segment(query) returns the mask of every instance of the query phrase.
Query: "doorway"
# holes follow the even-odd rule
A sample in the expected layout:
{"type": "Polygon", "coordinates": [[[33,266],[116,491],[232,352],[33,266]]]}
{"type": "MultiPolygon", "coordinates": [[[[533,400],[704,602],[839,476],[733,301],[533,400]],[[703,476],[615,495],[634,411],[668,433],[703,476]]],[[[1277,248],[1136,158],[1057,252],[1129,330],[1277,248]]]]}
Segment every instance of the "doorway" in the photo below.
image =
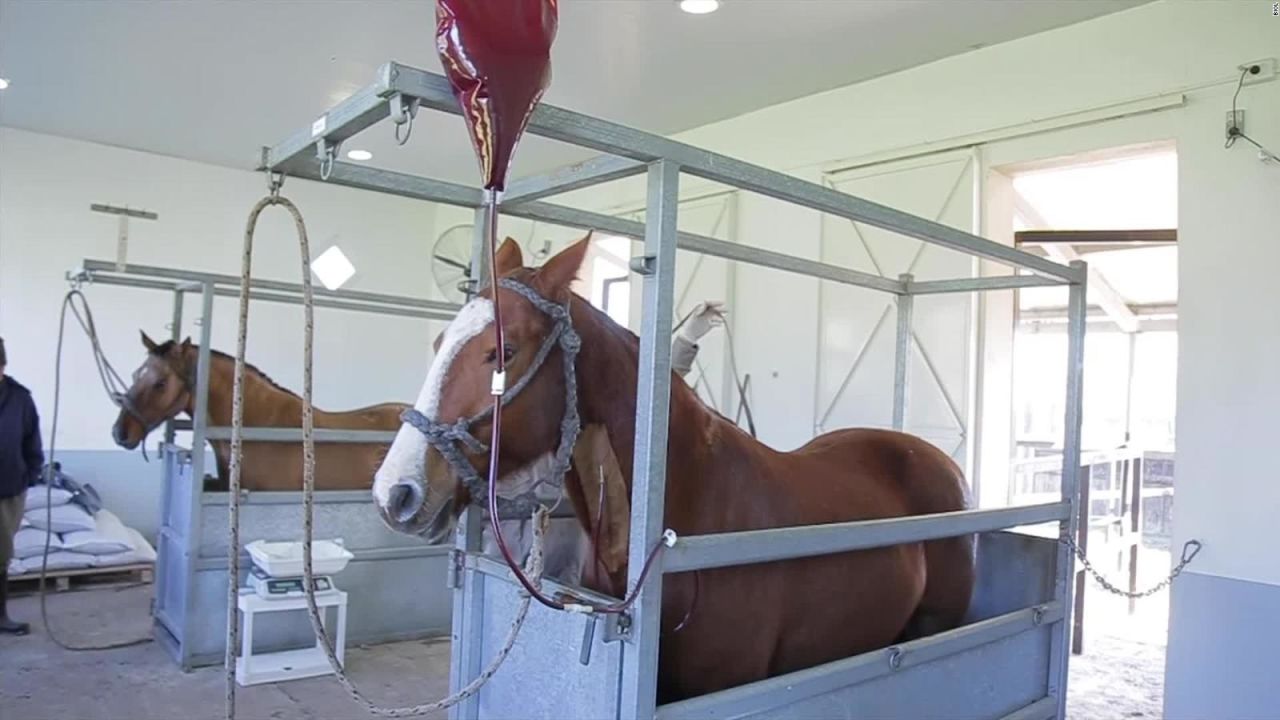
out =
{"type": "MultiPolygon", "coordinates": [[[[1170,568],[1170,531],[1175,485],[1175,405],[1177,350],[1177,155],[1172,143],[1117,149],[1000,170],[1012,191],[1013,239],[1018,248],[1064,263],[1079,259],[1088,262],[1089,278],[1083,397],[1081,532],[1076,539],[1093,565],[1120,590],[1144,590],[1163,580],[1170,568]]],[[[1167,642],[1168,592],[1134,600],[1110,592],[1083,572],[1077,576],[1068,711],[1069,717],[1159,717],[1162,711],[1164,655],[1167,642]]],[[[1056,465],[1063,430],[1067,289],[1051,287],[1018,290],[1014,299],[1012,459],[1008,504],[1022,504],[1038,493],[1059,492],[1061,477],[1056,465]]]]}

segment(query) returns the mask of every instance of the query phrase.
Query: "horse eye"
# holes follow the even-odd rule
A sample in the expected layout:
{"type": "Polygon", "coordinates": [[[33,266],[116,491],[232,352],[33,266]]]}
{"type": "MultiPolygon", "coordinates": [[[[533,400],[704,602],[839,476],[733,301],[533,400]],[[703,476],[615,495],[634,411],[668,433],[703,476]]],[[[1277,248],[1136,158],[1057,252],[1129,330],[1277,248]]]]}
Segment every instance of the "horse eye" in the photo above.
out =
{"type": "Polygon", "coordinates": [[[164,390],[166,386],[166,380],[159,380],[154,384],[154,388],[158,391],[164,390]]]}
{"type": "MultiPolygon", "coordinates": [[[[512,360],[516,353],[516,349],[509,344],[505,344],[503,356],[505,362],[512,360]]],[[[497,356],[496,349],[490,349],[486,356],[486,363],[492,364],[496,362],[497,356]]]]}

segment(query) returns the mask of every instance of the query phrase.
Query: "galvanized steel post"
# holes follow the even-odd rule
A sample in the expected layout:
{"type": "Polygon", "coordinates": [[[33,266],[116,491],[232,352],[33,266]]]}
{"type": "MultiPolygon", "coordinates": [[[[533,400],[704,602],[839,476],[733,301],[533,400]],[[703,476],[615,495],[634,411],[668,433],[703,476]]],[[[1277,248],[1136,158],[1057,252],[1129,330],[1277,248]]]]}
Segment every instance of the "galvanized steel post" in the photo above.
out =
{"type": "MultiPolygon", "coordinates": [[[[482,668],[483,595],[484,577],[474,570],[466,569],[464,561],[468,553],[481,553],[484,518],[481,509],[472,503],[460,516],[455,537],[455,548],[449,574],[458,581],[453,590],[453,602],[451,636],[450,693],[456,693],[476,678],[482,668]]],[[[485,213],[481,207],[474,210],[470,271],[473,285],[467,295],[468,301],[477,292],[487,269],[485,213]]],[[[479,716],[478,693],[449,709],[449,720],[473,720],[479,716]]]]}
{"type": "MultiPolygon", "coordinates": [[[[184,291],[176,287],[173,292],[173,304],[170,339],[176,342],[181,340],[183,310],[184,300],[184,291]]],[[[164,443],[168,445],[174,443],[176,434],[174,419],[171,418],[165,422],[164,443]]]]}
{"type": "MultiPolygon", "coordinates": [[[[1074,261],[1070,265],[1079,279],[1069,287],[1068,308],[1068,349],[1065,403],[1064,439],[1062,458],[1061,485],[1062,500],[1071,504],[1071,515],[1059,524],[1061,537],[1075,539],[1081,513],[1087,513],[1089,509],[1079,507],[1079,485],[1081,474],[1082,389],[1087,306],[1087,268],[1083,261],[1074,261]]],[[[1064,620],[1057,625],[1052,641],[1049,684],[1050,693],[1057,699],[1057,718],[1065,718],[1067,676],[1072,625],[1069,616],[1073,604],[1074,584],[1074,554],[1064,542],[1059,546],[1057,559],[1058,563],[1054,597],[1064,608],[1064,620]]]]}
{"type": "MultiPolygon", "coordinates": [[[[201,287],[200,343],[198,349],[198,355],[191,451],[191,503],[189,517],[200,517],[205,470],[206,444],[205,432],[209,421],[208,413],[214,290],[212,283],[204,282],[201,287]]],[[[194,607],[196,593],[189,590],[186,594],[182,618],[184,624],[181,655],[184,669],[190,669],[192,652],[190,639],[193,635],[194,607]]],[[[202,539],[198,524],[194,524],[191,534],[186,540],[189,554],[186,560],[186,588],[193,588],[202,539]]],[[[239,549],[228,548],[228,552],[235,552],[239,549]]]]}
{"type": "Polygon", "coordinates": [[[911,293],[911,284],[914,277],[909,273],[899,274],[899,282],[903,285],[904,293],[898,296],[896,313],[897,321],[893,407],[893,428],[900,431],[904,429],[909,389],[909,368],[912,328],[913,297],[911,293]]]}
{"type": "MultiPolygon", "coordinates": [[[[678,199],[679,167],[671,161],[657,161],[649,166],[644,249],[639,268],[643,276],[642,316],[633,471],[632,516],[629,542],[629,586],[636,583],[649,551],[660,541],[663,525],[671,379],[670,355],[675,266],[678,199]]],[[[632,610],[630,634],[624,648],[620,716],[624,720],[650,720],[656,711],[656,684],[662,587],[661,556],[655,571],[649,575],[632,610]]]]}

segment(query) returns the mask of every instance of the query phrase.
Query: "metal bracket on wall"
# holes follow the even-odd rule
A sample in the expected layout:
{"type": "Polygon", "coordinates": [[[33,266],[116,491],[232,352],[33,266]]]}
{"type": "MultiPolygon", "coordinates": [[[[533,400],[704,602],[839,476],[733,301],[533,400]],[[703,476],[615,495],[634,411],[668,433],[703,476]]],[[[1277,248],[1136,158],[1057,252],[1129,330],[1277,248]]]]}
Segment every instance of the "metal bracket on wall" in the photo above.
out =
{"type": "Polygon", "coordinates": [[[116,266],[118,270],[123,270],[127,263],[127,253],[129,226],[129,219],[134,218],[148,220],[158,220],[158,213],[95,203],[90,205],[90,211],[95,212],[118,215],[116,266]]]}

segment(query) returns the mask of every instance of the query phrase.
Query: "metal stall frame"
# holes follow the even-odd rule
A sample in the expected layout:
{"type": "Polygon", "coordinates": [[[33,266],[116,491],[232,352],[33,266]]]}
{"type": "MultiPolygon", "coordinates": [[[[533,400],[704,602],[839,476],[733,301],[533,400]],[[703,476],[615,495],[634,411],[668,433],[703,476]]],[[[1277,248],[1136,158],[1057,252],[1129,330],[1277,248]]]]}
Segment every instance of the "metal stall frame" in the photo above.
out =
{"type": "MultiPolygon", "coordinates": [[[[1086,269],[1082,261],[1065,266],[947,226],[762,167],[544,103],[534,110],[527,125],[530,133],[606,154],[547,174],[512,181],[500,207],[505,215],[572,227],[590,228],[643,241],[643,254],[632,261],[633,270],[643,277],[642,319],[633,477],[629,583],[634,584],[645,552],[658,541],[662,529],[670,373],[669,339],[673,301],[672,270],[676,248],[891,293],[899,297],[894,425],[905,421],[908,372],[903,340],[910,328],[911,299],[914,295],[1068,285],[1070,328],[1061,501],[1030,506],[682,538],[659,559],[662,572],[649,575],[624,633],[616,717],[637,719],[680,714],[656,707],[658,619],[663,573],[826,554],[1051,522],[1058,523],[1061,537],[1074,537],[1077,520],[1086,269]],[[681,173],[880,228],[1015,268],[1015,274],[918,282],[909,277],[893,279],[677,230],[676,218],[681,173]],[[547,197],[643,173],[648,174],[646,224],[541,201],[547,197]]],[[[482,207],[481,189],[336,160],[341,142],[391,116],[398,122],[412,122],[411,106],[457,114],[461,111],[444,76],[390,62],[377,70],[376,80],[276,146],[262,149],[261,171],[469,208],[482,207]]],[[[1058,548],[1051,601],[909,644],[924,657],[939,657],[1038,626],[1053,625],[1046,694],[1008,717],[1029,718],[1064,717],[1073,557],[1063,545],[1058,548]]],[[[455,566],[480,569],[463,575],[455,584],[452,689],[465,685],[479,670],[482,594],[478,511],[465,514],[457,538],[455,566]]],[[[758,700],[765,691],[786,694],[787,689],[765,682],[717,693],[719,710],[758,700]]],[[[453,718],[477,717],[478,697],[456,707],[453,718]]],[[[848,672],[840,664],[867,660],[861,655],[811,672],[848,672]]],[[[505,578],[505,572],[489,570],[491,577],[505,578]]]]}
{"type": "MultiPolygon", "coordinates": [[[[199,555],[203,542],[201,516],[203,505],[226,506],[225,493],[203,493],[208,441],[225,441],[231,438],[231,427],[210,426],[208,414],[213,302],[215,297],[239,298],[240,277],[152,266],[84,259],[79,267],[67,273],[67,280],[78,284],[115,286],[172,292],[171,340],[181,341],[186,294],[194,294],[200,297],[199,336],[194,415],[191,421],[169,419],[165,424],[160,454],[163,460],[160,547],[180,547],[185,552],[183,593],[177,604],[182,607],[170,609],[165,598],[157,597],[154,607],[157,635],[184,669],[222,659],[222,652],[207,657],[192,650],[193,607],[196,601],[195,578],[200,571],[225,567],[225,561],[199,555]],[[186,534],[180,538],[172,523],[177,480],[187,464],[195,489],[190,493],[188,506],[177,511],[186,522],[186,534]],[[191,431],[191,449],[178,447],[175,437],[179,431],[191,431]]],[[[337,291],[315,288],[315,305],[322,308],[443,321],[451,321],[459,306],[440,301],[352,290],[337,291]]],[[[301,305],[302,285],[256,278],[251,281],[250,298],[257,301],[301,305]]],[[[395,431],[316,429],[316,443],[390,443],[396,435],[395,431]]],[[[244,428],[244,440],[256,442],[302,442],[301,428],[244,428]]],[[[301,504],[301,492],[279,492],[258,498],[264,504],[301,504]]],[[[331,491],[321,495],[337,502],[368,502],[366,491],[331,491]]],[[[154,584],[160,594],[170,587],[169,564],[158,557],[154,584]]],[[[400,548],[384,548],[389,560],[407,551],[400,548]]],[[[444,549],[426,548],[422,551],[443,556],[444,549]]],[[[247,571],[249,560],[244,555],[240,566],[247,571]]]]}

